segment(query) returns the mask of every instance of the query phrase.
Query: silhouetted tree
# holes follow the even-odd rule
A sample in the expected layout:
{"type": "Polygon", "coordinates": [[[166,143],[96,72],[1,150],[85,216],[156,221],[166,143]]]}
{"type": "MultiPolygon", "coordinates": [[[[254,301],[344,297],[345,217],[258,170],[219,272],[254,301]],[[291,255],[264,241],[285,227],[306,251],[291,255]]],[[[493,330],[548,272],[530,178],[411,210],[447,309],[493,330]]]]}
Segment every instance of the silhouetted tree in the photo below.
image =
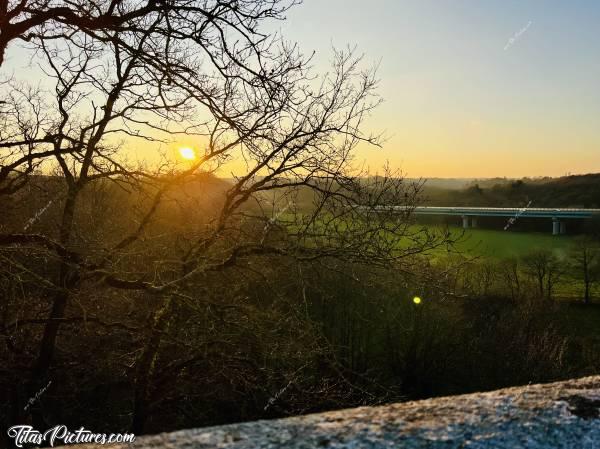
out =
{"type": "MultiPolygon", "coordinates": [[[[8,12],[2,30],[2,50],[14,39],[28,40],[53,89],[33,89],[11,78],[3,84],[0,186],[6,196],[25,195],[24,188],[34,183],[33,173],[54,171],[63,184],[55,189],[57,226],[40,226],[25,231],[15,223],[3,227],[0,242],[6,253],[7,271],[22,269],[45,288],[38,293],[48,307],[40,307],[35,318],[17,318],[18,307],[8,311],[7,329],[41,323],[43,330],[30,352],[31,369],[26,390],[30,398],[47,382],[64,324],[81,321],[140,335],[129,375],[133,386],[132,430],[143,432],[167,373],[173,379],[202,359],[207,347],[186,348],[189,361],[161,357],[167,346],[173,355],[182,347],[170,341],[175,321],[184,321],[185,308],[200,304],[221,310],[202,286],[222,286],[224,273],[256,271],[252,261],[291,261],[297,264],[325,263],[334,259],[410,270],[409,257],[440,245],[447,236],[410,228],[410,214],[420,191],[392,171],[376,177],[354,169],[352,159],[357,144],[379,145],[379,137],[363,132],[362,122],[379,103],[375,73],[361,68],[361,59],[348,51],[335,52],[331,73],[316,79],[308,69],[308,59],[277,36],[259,32],[263,19],[278,18],[295,2],[251,1],[150,2],[146,4],[116,1],[60,5],[40,1],[4,2],[3,9],[8,12]],[[244,169],[229,183],[212,210],[200,218],[178,195],[195,181],[219,170],[231,159],[243,161],[244,169]],[[122,294],[149,308],[146,331],[121,321],[111,322],[87,313],[72,315],[84,295],[106,298],[122,294]],[[182,135],[202,143],[196,159],[185,165],[170,163],[148,167],[127,161],[128,148],[177,141],[182,135]],[[179,204],[192,219],[165,224],[172,203],[179,204]],[[114,191],[124,190],[136,199],[134,214],[129,212],[114,191]],[[407,205],[403,213],[392,218],[381,212],[381,206],[407,205]],[[112,201],[97,199],[107,185],[113,186],[112,201]],[[294,205],[301,195],[310,199],[301,210],[294,205]],[[90,208],[90,203],[104,207],[104,213],[90,208]],[[42,257],[46,264],[30,263],[42,257]]],[[[40,429],[46,419],[40,407],[28,409],[40,429]]],[[[17,396],[15,409],[21,409],[17,396]]]]}
{"type": "Polygon", "coordinates": [[[563,264],[558,259],[550,250],[540,249],[523,256],[521,260],[525,274],[529,276],[534,282],[538,290],[539,299],[544,299],[551,300],[554,292],[554,287],[564,273],[563,264]]]}
{"type": "Polygon", "coordinates": [[[591,291],[593,286],[600,278],[600,244],[597,239],[591,236],[582,236],[577,239],[575,246],[571,252],[570,259],[576,274],[576,278],[582,280],[584,289],[583,296],[585,304],[589,304],[591,300],[591,291]]]}

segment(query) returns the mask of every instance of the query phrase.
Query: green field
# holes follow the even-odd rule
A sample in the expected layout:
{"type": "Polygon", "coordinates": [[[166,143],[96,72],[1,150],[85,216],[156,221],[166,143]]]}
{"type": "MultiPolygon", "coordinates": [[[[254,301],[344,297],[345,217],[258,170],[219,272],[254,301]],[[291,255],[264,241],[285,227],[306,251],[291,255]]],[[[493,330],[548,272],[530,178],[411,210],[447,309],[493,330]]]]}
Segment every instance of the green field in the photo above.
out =
{"type": "MultiPolygon", "coordinates": [[[[533,252],[538,249],[550,249],[558,259],[568,259],[571,248],[574,247],[576,236],[572,235],[554,236],[550,233],[524,232],[483,229],[470,229],[464,230],[459,227],[450,227],[451,235],[458,240],[453,247],[455,251],[449,251],[445,248],[438,248],[429,253],[437,259],[442,259],[446,256],[458,253],[468,258],[475,258],[480,262],[490,261],[492,262],[521,257],[533,252]]],[[[557,296],[564,299],[580,299],[583,291],[583,283],[580,277],[580,273],[572,270],[565,266],[566,270],[561,276],[559,283],[554,287],[557,296]]],[[[592,294],[595,298],[600,297],[600,282],[592,285],[592,294]]]]}
{"type": "MultiPolygon", "coordinates": [[[[439,258],[452,253],[459,253],[469,257],[491,258],[497,260],[523,256],[538,249],[550,249],[559,259],[567,256],[570,249],[574,244],[576,236],[572,234],[560,235],[553,235],[549,232],[528,232],[511,230],[475,228],[464,229],[459,226],[449,226],[451,237],[455,242],[450,251],[445,247],[432,250],[429,254],[439,258]]],[[[410,234],[418,234],[420,230],[425,229],[433,233],[442,234],[446,228],[442,225],[428,224],[414,224],[409,227],[410,234]]],[[[412,238],[401,240],[401,245],[414,245],[412,238]]],[[[278,217],[283,220],[288,218],[292,223],[295,218],[291,215],[282,214],[278,217]]]]}
{"type": "Polygon", "coordinates": [[[487,257],[499,259],[522,256],[536,249],[550,249],[559,257],[564,257],[573,243],[575,236],[554,236],[549,233],[517,232],[508,230],[468,229],[464,231],[460,228],[451,228],[452,235],[457,237],[463,235],[455,246],[456,250],[466,255],[487,257]]]}

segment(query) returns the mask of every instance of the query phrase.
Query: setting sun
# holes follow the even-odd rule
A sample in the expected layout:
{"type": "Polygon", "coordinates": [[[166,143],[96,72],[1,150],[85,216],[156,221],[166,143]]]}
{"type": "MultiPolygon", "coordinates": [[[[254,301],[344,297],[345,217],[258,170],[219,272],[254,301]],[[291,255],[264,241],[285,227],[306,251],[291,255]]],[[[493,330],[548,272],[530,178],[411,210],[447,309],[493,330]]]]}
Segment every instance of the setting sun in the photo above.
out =
{"type": "Polygon", "coordinates": [[[187,160],[192,160],[196,158],[195,150],[190,147],[183,147],[179,149],[179,152],[182,157],[187,160]]]}

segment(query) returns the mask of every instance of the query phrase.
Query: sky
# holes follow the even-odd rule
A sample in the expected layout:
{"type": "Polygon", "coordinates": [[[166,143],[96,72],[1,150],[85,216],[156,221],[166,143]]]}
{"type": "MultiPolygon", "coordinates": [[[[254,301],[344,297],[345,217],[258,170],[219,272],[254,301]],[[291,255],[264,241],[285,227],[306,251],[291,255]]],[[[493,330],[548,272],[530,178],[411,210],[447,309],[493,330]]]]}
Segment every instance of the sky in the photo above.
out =
{"type": "Polygon", "coordinates": [[[327,69],[332,47],[356,46],[369,62],[379,63],[380,93],[385,101],[368,123],[370,129],[384,131],[388,137],[383,149],[361,148],[357,156],[373,169],[386,161],[413,177],[484,177],[561,176],[566,174],[600,172],[600,1],[416,0],[304,0],[303,4],[291,11],[280,29],[286,38],[298,42],[305,52],[316,51],[315,68],[322,71],[327,69]]]}
{"type": "MultiPolygon", "coordinates": [[[[357,53],[365,53],[365,64],[377,64],[381,95],[384,101],[365,125],[367,131],[382,132],[387,136],[382,149],[361,146],[357,153],[357,165],[363,163],[376,173],[386,161],[410,177],[531,177],[600,172],[600,0],[540,1],[486,0],[305,0],[302,4],[288,11],[287,20],[274,24],[287,40],[297,42],[306,55],[316,51],[313,62],[316,73],[328,71],[333,48],[356,47],[357,53]]],[[[27,62],[20,49],[13,47],[11,65],[25,78],[35,79],[40,74],[21,70],[27,62]]]]}

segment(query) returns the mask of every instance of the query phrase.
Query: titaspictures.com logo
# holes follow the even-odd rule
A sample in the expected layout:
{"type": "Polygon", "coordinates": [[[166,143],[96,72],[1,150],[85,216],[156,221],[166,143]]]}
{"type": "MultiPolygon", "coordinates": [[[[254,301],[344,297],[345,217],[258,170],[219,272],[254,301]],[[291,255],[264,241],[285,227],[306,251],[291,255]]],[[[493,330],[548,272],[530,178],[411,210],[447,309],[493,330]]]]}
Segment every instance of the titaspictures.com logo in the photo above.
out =
{"type": "Polygon", "coordinates": [[[33,444],[39,446],[46,442],[51,447],[59,445],[89,443],[100,444],[125,443],[133,443],[136,438],[134,434],[126,433],[123,434],[119,433],[112,434],[100,433],[95,433],[82,427],[77,430],[71,431],[64,425],[58,425],[49,429],[42,433],[29,425],[16,425],[8,428],[8,436],[14,439],[16,447],[21,448],[25,445],[33,444]]]}

